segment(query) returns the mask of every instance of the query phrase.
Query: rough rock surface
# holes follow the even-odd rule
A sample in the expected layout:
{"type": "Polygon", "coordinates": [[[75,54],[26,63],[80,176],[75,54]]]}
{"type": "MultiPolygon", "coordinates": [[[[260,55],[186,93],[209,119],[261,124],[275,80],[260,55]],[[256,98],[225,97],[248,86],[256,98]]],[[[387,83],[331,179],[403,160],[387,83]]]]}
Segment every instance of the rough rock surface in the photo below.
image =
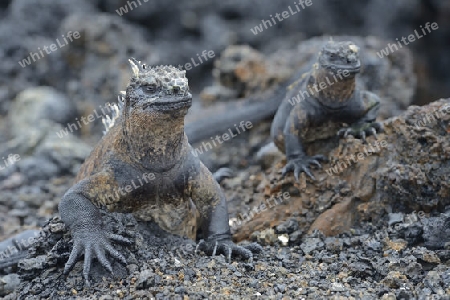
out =
{"type": "MultiPolygon", "coordinates": [[[[236,240],[249,238],[254,231],[274,227],[293,216],[300,218],[301,228],[309,228],[309,233],[318,228],[328,235],[346,232],[358,221],[367,221],[376,223],[383,221],[387,212],[402,212],[423,211],[427,213],[441,211],[450,204],[450,176],[448,171],[450,154],[450,99],[443,99],[422,107],[412,106],[403,114],[384,121],[385,133],[379,134],[377,140],[373,137],[368,138],[366,145],[360,140],[352,138],[315,143],[305,150],[309,153],[329,155],[330,162],[323,165],[323,169],[313,172],[318,181],[313,182],[303,174],[297,184],[291,176],[281,181],[279,173],[285,161],[281,161],[272,168],[268,169],[265,174],[251,173],[249,186],[256,187],[257,196],[253,195],[253,204],[248,210],[255,212],[248,222],[242,222],[241,226],[236,227],[236,240]],[[263,202],[265,198],[275,197],[280,191],[290,193],[290,198],[262,211],[252,208],[263,202]]],[[[256,191],[253,189],[241,192],[248,195],[256,191]]]]}
{"type": "Polygon", "coordinates": [[[75,13],[88,14],[96,10],[90,1],[80,1],[76,3],[69,0],[58,1],[46,0],[40,1],[14,0],[8,7],[1,21],[0,32],[0,40],[2,51],[0,51],[0,114],[3,115],[7,112],[12,100],[21,91],[32,86],[49,85],[61,90],[65,89],[67,67],[64,62],[61,51],[55,51],[40,57],[36,61],[30,60],[30,64],[23,67],[18,63],[29,56],[30,52],[37,53],[42,50],[44,45],[48,46],[56,42],[57,37],[64,43],[58,29],[62,21],[68,16],[75,13]]]}
{"type": "MultiPolygon", "coordinates": [[[[90,152],[90,147],[76,136],[86,126],[80,122],[81,126],[77,126],[76,109],[74,103],[67,99],[64,95],[49,87],[28,88],[17,96],[11,108],[11,113],[8,120],[10,125],[8,132],[9,140],[5,141],[0,149],[0,156],[5,158],[16,153],[20,158],[16,163],[0,168],[0,179],[4,180],[16,172],[24,176],[27,182],[31,183],[37,180],[45,180],[57,176],[72,175],[76,174],[78,166],[90,152]],[[76,126],[69,131],[66,122],[72,123],[76,126]]],[[[0,184],[0,189],[7,188],[0,184]]]]}
{"type": "Polygon", "coordinates": [[[289,64],[284,56],[277,53],[269,57],[269,58],[247,45],[241,46],[229,46],[222,52],[220,58],[214,61],[213,77],[215,81],[214,85],[203,90],[201,97],[205,100],[209,101],[236,98],[246,97],[257,92],[262,92],[274,85],[287,79],[295,71],[294,68],[300,68],[297,64],[289,64]]]}
{"type": "Polygon", "coordinates": [[[84,142],[76,136],[77,132],[70,133],[66,135],[58,136],[60,132],[68,129],[64,127],[66,122],[75,123],[75,113],[74,104],[63,94],[50,87],[32,87],[25,90],[17,96],[11,107],[9,117],[3,125],[2,132],[3,132],[0,151],[0,157],[16,157],[13,163],[5,165],[3,158],[0,167],[0,234],[4,237],[28,227],[38,227],[55,214],[59,201],[64,193],[69,187],[81,164],[90,152],[91,148],[84,142]]]}
{"type": "MultiPolygon", "coordinates": [[[[367,223],[362,228],[336,237],[326,237],[317,233],[305,236],[301,243],[287,247],[277,243],[272,247],[265,247],[263,254],[258,255],[253,263],[236,262],[226,263],[224,257],[204,257],[195,254],[195,246],[191,241],[168,235],[151,224],[137,224],[131,215],[112,215],[106,216],[108,227],[135,240],[135,245],[120,248],[126,255],[128,262],[126,267],[117,262],[113,264],[114,275],[108,274],[97,263],[92,270],[93,282],[91,288],[85,287],[82,275],[82,261],[78,262],[74,269],[66,276],[62,276],[64,262],[68,255],[71,241],[65,227],[57,217],[45,226],[36,246],[30,251],[31,256],[20,263],[22,282],[18,290],[3,299],[76,299],[88,297],[98,299],[151,299],[182,298],[197,299],[211,298],[242,299],[253,299],[258,296],[274,299],[315,299],[320,298],[343,299],[392,299],[388,297],[431,299],[432,295],[444,299],[450,296],[450,269],[447,263],[450,257],[450,249],[432,251],[420,246],[407,247],[407,242],[396,236],[397,232],[392,228],[378,229],[367,223]]],[[[12,276],[0,277],[0,292],[2,282],[14,285],[12,276]]]]}

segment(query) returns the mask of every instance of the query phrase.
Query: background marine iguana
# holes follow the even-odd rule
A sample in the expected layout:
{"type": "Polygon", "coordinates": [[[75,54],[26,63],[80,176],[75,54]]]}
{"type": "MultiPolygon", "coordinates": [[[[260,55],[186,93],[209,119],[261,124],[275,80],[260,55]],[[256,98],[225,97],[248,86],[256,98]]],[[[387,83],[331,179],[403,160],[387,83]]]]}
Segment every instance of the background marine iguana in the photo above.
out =
{"type": "Polygon", "coordinates": [[[328,41],[319,54],[317,62],[309,73],[305,73],[300,79],[289,87],[285,98],[278,109],[271,127],[271,135],[278,149],[286,154],[288,161],[282,172],[282,177],[292,171],[298,181],[300,172],[305,172],[310,178],[315,179],[309,168],[310,164],[321,167],[320,161],[328,160],[322,155],[306,156],[303,144],[333,137],[337,133],[341,136],[353,135],[364,140],[367,135],[376,135],[377,130],[381,130],[381,124],[374,121],[379,109],[380,101],[377,95],[370,92],[361,90],[356,87],[355,75],[360,72],[361,64],[359,57],[359,49],[353,42],[347,41],[342,42],[328,41]],[[352,127],[342,128],[344,123],[352,127]]]}

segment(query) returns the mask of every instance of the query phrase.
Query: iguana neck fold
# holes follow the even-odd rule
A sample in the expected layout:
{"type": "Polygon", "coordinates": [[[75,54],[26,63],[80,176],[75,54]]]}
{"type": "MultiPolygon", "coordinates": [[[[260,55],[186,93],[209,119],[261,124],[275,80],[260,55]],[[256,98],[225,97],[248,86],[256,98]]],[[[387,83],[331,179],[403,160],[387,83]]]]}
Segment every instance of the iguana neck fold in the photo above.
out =
{"type": "Polygon", "coordinates": [[[149,115],[144,112],[139,112],[133,111],[133,112],[123,116],[122,131],[122,137],[119,141],[124,145],[123,149],[127,149],[130,159],[143,168],[160,172],[164,172],[174,167],[180,160],[187,144],[187,139],[184,132],[184,113],[180,112],[170,114],[158,113],[149,115]],[[154,126],[154,124],[160,124],[160,126],[154,126]]]}

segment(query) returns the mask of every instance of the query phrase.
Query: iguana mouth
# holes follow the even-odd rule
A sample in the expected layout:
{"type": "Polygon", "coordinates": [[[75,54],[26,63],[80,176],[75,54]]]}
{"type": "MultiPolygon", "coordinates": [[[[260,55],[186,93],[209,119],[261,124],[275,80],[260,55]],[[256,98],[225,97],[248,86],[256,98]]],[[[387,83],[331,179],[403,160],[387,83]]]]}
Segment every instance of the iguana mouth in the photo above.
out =
{"type": "Polygon", "coordinates": [[[170,111],[171,110],[177,110],[185,108],[189,108],[192,104],[192,97],[186,97],[178,100],[164,101],[156,101],[148,104],[147,107],[152,106],[158,110],[170,111]]]}
{"type": "Polygon", "coordinates": [[[346,71],[351,74],[355,74],[360,72],[361,66],[360,62],[358,61],[356,64],[352,65],[340,65],[334,64],[322,65],[322,67],[335,73],[346,71]]]}

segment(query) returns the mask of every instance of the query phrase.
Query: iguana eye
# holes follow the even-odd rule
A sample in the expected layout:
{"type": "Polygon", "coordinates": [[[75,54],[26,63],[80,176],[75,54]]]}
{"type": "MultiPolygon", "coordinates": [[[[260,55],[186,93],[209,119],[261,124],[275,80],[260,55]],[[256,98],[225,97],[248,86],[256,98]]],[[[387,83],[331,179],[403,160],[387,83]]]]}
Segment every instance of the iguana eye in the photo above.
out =
{"type": "Polygon", "coordinates": [[[180,90],[180,87],[178,86],[173,86],[173,90],[174,94],[178,94],[180,90]]]}
{"type": "Polygon", "coordinates": [[[143,86],[143,90],[145,93],[149,93],[150,94],[155,93],[157,89],[155,85],[146,85],[148,86],[143,86]]]}

